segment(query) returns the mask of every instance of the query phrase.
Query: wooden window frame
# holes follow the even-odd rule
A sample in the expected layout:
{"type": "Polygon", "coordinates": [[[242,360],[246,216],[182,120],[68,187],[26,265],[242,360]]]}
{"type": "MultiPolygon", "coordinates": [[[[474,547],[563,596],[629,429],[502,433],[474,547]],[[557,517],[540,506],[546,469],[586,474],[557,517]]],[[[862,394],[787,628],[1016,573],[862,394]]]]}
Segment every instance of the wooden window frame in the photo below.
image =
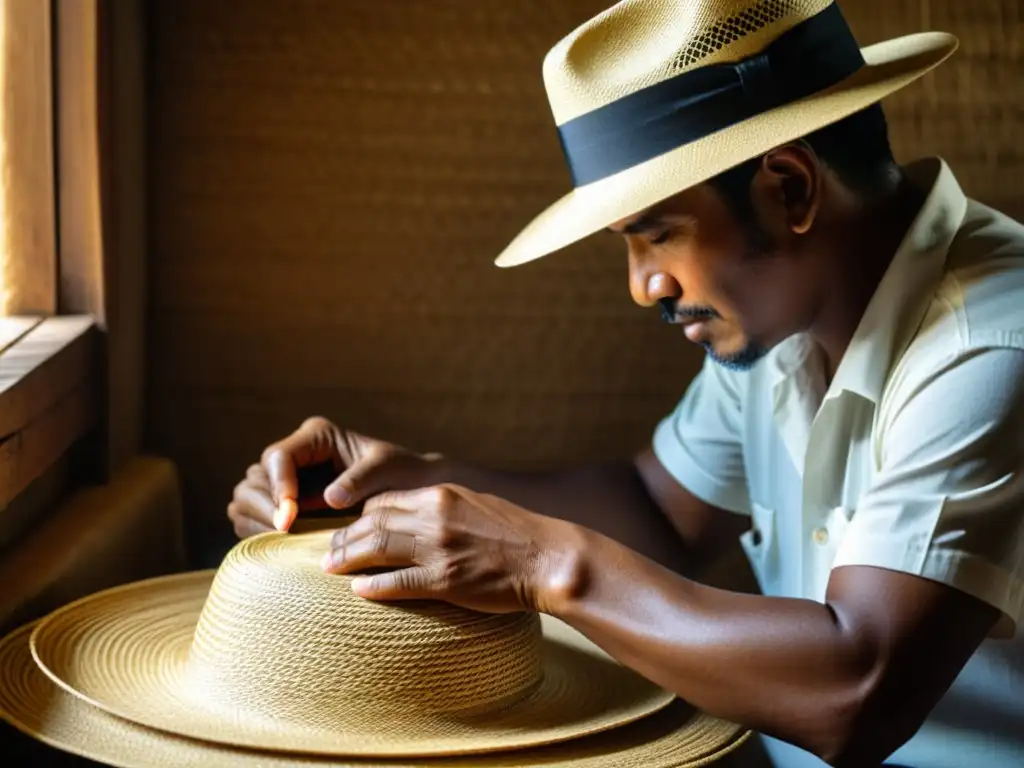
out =
{"type": "Polygon", "coordinates": [[[76,447],[76,477],[102,483],[124,462],[139,452],[142,437],[144,248],[142,0],[0,0],[0,32],[6,35],[0,74],[5,80],[5,133],[20,151],[5,158],[11,170],[2,203],[7,223],[6,276],[10,287],[0,321],[0,545],[3,541],[5,511],[48,473],[66,472],[67,458],[76,447]]]}

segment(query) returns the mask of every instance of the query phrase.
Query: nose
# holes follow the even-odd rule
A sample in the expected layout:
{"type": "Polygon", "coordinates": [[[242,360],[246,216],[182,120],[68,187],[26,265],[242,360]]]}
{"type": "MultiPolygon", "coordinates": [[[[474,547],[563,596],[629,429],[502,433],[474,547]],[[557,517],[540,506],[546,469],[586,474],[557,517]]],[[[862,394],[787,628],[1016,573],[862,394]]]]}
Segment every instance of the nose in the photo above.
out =
{"type": "Polygon", "coordinates": [[[637,304],[643,307],[650,307],[666,298],[676,300],[682,297],[682,289],[678,281],[667,272],[659,268],[653,259],[647,258],[630,248],[629,259],[629,274],[630,292],[633,299],[637,304]]]}

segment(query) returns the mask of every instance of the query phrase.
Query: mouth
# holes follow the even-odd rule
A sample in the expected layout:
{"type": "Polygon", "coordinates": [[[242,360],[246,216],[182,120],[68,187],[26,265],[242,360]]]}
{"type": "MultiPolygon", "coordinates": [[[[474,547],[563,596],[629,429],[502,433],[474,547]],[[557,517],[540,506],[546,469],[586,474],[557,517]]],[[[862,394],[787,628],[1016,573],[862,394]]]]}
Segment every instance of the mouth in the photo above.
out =
{"type": "Polygon", "coordinates": [[[691,308],[687,311],[678,307],[673,299],[668,298],[660,300],[661,312],[664,321],[671,324],[683,326],[685,334],[690,341],[699,344],[706,344],[708,339],[709,324],[714,317],[713,311],[703,308],[691,308]]]}
{"type": "Polygon", "coordinates": [[[695,319],[678,322],[683,326],[684,333],[691,342],[698,344],[706,343],[708,339],[708,331],[709,319],[695,319]]]}

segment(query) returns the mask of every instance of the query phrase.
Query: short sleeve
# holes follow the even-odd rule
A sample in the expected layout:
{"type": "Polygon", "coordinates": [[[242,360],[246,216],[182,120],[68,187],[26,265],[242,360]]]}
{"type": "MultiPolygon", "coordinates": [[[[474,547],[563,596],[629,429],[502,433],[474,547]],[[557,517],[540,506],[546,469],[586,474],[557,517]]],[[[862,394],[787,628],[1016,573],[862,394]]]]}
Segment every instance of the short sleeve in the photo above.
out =
{"type": "Polygon", "coordinates": [[[749,494],[743,455],[743,426],[742,403],[744,382],[736,381],[736,375],[706,357],[701,370],[691,383],[676,409],[658,424],[653,439],[653,451],[668,473],[690,492],[707,503],[735,513],[750,514],[749,494]]]}
{"type": "Polygon", "coordinates": [[[1024,349],[993,348],[982,351],[965,352],[919,383],[898,403],[881,437],[879,467],[870,489],[860,500],[832,566],[865,565],[906,572],[951,585],[1000,609],[1014,626],[1024,614],[1024,349]]]}

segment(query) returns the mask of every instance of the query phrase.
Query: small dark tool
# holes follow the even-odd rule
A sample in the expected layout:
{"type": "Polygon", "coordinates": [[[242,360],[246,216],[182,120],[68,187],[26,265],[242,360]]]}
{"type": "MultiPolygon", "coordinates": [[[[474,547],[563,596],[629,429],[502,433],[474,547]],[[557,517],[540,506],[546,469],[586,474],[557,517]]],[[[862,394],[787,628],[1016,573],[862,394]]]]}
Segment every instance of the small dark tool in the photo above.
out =
{"type": "Polygon", "coordinates": [[[299,501],[300,516],[306,518],[337,517],[343,515],[359,515],[362,511],[362,503],[353,506],[340,511],[329,508],[324,499],[324,491],[341,474],[331,462],[324,463],[298,469],[299,501]]]}

